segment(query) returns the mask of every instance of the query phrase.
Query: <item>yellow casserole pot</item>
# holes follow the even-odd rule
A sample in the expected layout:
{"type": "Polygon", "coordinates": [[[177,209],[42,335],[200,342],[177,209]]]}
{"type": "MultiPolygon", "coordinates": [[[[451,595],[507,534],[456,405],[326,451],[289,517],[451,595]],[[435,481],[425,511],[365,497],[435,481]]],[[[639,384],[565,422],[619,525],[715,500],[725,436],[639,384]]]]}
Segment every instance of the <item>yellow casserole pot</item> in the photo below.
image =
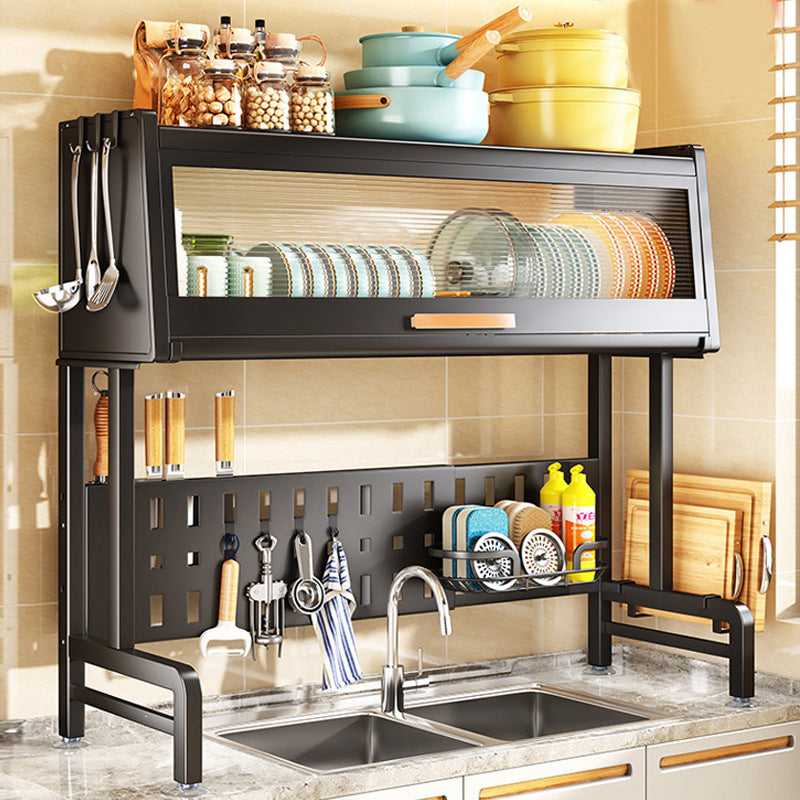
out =
{"type": "Polygon", "coordinates": [[[577,28],[559,25],[552,28],[520,31],[506,37],[495,47],[500,85],[504,87],[541,86],[545,85],[626,87],[628,83],[627,44],[621,36],[601,29],[577,28]]]}
{"type": "Polygon", "coordinates": [[[632,152],[635,146],[641,96],[638,90],[595,87],[544,86],[501,91],[490,94],[490,128],[494,143],[498,145],[549,149],[566,149],[632,152]]]}

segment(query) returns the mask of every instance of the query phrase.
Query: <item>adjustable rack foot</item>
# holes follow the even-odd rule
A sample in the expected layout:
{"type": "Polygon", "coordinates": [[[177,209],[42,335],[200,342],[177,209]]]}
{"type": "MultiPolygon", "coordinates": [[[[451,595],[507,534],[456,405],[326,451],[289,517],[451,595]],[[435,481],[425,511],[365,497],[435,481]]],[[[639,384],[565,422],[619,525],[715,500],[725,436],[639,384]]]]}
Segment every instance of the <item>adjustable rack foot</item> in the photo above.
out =
{"type": "Polygon", "coordinates": [[[52,744],[53,749],[69,751],[77,750],[86,748],[90,746],[90,743],[84,740],[83,737],[68,737],[62,736],[59,741],[52,744]]]}
{"type": "Polygon", "coordinates": [[[202,797],[208,794],[208,790],[199,783],[194,783],[188,784],[177,782],[175,787],[164,791],[163,794],[165,797],[176,798],[197,798],[202,797]]]}
{"type": "Polygon", "coordinates": [[[714,595],[700,596],[681,592],[656,589],[626,582],[609,581],[601,584],[601,593],[606,601],[617,602],[630,606],[669,611],[712,621],[714,633],[726,633],[729,637],[728,643],[654,629],[642,628],[627,623],[605,622],[602,629],[608,634],[725,658],[729,661],[729,694],[740,701],[752,698],[755,692],[754,635],[754,621],[750,609],[741,603],[714,595]],[[722,623],[728,624],[725,630],[722,623]]]}
{"type": "MultiPolygon", "coordinates": [[[[147,683],[169,689],[173,695],[173,714],[171,715],[80,685],[73,684],[70,689],[70,701],[89,705],[171,735],[173,739],[174,779],[179,786],[192,787],[192,791],[199,790],[202,779],[202,694],[198,676],[190,666],[145,652],[134,650],[119,650],[88,638],[70,637],[68,643],[70,657],[147,683]]],[[[200,795],[180,794],[175,796],[187,797],[200,795]]]]}
{"type": "Polygon", "coordinates": [[[745,710],[755,708],[759,705],[752,697],[735,697],[735,696],[729,699],[729,701],[724,705],[729,708],[745,710]]]}
{"type": "Polygon", "coordinates": [[[583,674],[598,677],[604,677],[616,675],[616,669],[611,666],[601,666],[589,664],[583,671],[583,674]]]}

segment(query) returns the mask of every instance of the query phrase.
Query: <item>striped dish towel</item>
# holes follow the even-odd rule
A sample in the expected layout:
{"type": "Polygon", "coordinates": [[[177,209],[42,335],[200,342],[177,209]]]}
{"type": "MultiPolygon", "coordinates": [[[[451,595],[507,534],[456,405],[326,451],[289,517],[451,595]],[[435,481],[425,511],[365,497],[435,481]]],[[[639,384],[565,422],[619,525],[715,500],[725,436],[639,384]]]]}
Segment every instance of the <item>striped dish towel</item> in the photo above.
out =
{"type": "Polygon", "coordinates": [[[341,688],[362,678],[362,670],[356,647],[351,618],[357,604],[352,591],[346,556],[342,545],[338,538],[333,541],[322,581],[325,591],[324,603],[320,611],[310,615],[323,657],[323,689],[341,688]]]}

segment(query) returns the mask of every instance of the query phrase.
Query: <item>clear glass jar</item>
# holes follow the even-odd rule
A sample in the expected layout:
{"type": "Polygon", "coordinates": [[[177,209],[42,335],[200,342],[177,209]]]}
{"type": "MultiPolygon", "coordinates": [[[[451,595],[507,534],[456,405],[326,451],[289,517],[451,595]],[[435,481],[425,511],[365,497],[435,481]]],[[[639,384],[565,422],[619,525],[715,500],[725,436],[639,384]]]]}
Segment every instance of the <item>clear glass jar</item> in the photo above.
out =
{"type": "Polygon", "coordinates": [[[287,81],[291,84],[295,81],[297,68],[305,62],[301,61],[300,56],[303,41],[314,41],[322,48],[322,57],[316,66],[322,66],[326,63],[327,52],[323,42],[320,37],[310,34],[297,37],[293,34],[285,33],[271,33],[266,35],[263,47],[266,60],[281,63],[284,67],[287,81]]]}
{"type": "Polygon", "coordinates": [[[204,48],[206,43],[202,27],[198,25],[183,24],[177,38],[167,41],[168,49],[161,58],[159,68],[158,115],[159,125],[190,127],[195,126],[196,114],[196,99],[198,83],[208,59],[204,48]]]}
{"type": "Polygon", "coordinates": [[[290,93],[289,86],[285,79],[283,67],[280,63],[266,61],[257,63],[254,74],[246,81],[244,93],[244,127],[250,130],[290,131],[289,117],[290,93]]]}
{"type": "Polygon", "coordinates": [[[251,73],[255,62],[254,41],[251,31],[245,28],[234,28],[229,26],[221,28],[215,40],[216,58],[233,60],[236,64],[239,75],[243,78],[248,77],[251,73]]]}
{"type": "Polygon", "coordinates": [[[237,65],[229,59],[214,59],[208,61],[199,80],[197,90],[197,125],[204,127],[224,127],[239,128],[243,124],[242,80],[237,73],[237,65]]]}
{"type": "Polygon", "coordinates": [[[333,135],[335,130],[333,96],[328,73],[324,67],[301,64],[297,69],[297,78],[291,89],[290,108],[290,124],[293,132],[333,135]]]}

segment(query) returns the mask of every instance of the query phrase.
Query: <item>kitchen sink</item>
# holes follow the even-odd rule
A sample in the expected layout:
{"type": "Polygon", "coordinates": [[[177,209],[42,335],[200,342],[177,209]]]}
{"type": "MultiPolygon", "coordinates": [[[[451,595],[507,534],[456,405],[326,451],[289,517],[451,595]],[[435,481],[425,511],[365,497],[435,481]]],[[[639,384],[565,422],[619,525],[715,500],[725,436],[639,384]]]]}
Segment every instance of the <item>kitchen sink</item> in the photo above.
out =
{"type": "Polygon", "coordinates": [[[646,720],[653,717],[608,704],[541,689],[527,689],[500,694],[435,702],[406,708],[408,714],[451,726],[502,741],[514,741],[646,720]]]}
{"type": "Polygon", "coordinates": [[[217,735],[223,739],[318,772],[327,772],[391,760],[449,751],[476,746],[477,742],[431,730],[429,725],[422,727],[376,713],[361,713],[353,715],[295,722],[270,723],[219,731],[217,735]]]}

